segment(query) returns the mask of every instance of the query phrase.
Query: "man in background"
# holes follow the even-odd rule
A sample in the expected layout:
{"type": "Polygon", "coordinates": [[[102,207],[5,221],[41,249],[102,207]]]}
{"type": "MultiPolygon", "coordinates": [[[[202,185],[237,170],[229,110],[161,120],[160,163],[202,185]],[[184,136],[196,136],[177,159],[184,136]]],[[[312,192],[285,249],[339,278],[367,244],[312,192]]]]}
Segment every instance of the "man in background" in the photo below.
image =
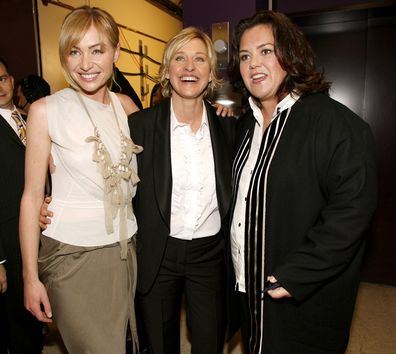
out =
{"type": "Polygon", "coordinates": [[[14,79],[8,72],[8,67],[5,61],[0,58],[0,164],[1,168],[0,179],[0,305],[0,354],[35,354],[42,353],[42,325],[24,308],[22,269],[19,245],[19,230],[18,225],[20,201],[24,185],[24,172],[25,142],[26,138],[24,117],[19,114],[13,102],[14,79]]]}
{"type": "Polygon", "coordinates": [[[29,75],[24,78],[16,83],[16,94],[15,101],[16,105],[23,113],[27,115],[30,107],[33,102],[43,97],[45,97],[51,94],[50,89],[50,85],[41,77],[37,75],[29,75]]]}

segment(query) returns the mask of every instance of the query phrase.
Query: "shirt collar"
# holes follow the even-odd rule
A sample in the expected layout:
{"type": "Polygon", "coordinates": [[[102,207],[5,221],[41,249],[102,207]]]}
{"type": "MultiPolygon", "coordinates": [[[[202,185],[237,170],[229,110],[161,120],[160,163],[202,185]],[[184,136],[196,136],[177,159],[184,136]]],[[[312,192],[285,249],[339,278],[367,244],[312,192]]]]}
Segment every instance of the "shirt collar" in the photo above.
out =
{"type": "MultiPolygon", "coordinates": [[[[275,119],[279,113],[291,107],[300,97],[300,95],[293,93],[294,94],[289,94],[280,101],[277,105],[274,111],[271,121],[275,119]]],[[[249,103],[251,108],[253,112],[254,117],[256,120],[259,126],[261,126],[263,122],[263,118],[262,113],[260,108],[257,104],[255,100],[251,95],[249,98],[249,103]]]]}
{"type": "MultiPolygon", "coordinates": [[[[171,98],[171,115],[170,113],[171,120],[170,125],[171,131],[175,131],[178,127],[190,126],[188,125],[190,124],[182,122],[178,121],[173,108],[173,103],[171,98]]],[[[202,102],[203,106],[203,110],[200,128],[198,130],[199,133],[202,129],[202,128],[208,126],[208,120],[206,108],[204,102],[202,102]]]]}
{"type": "Polygon", "coordinates": [[[15,104],[12,109],[10,109],[0,108],[0,114],[4,116],[11,116],[12,112],[18,109],[16,108],[15,104]]]}

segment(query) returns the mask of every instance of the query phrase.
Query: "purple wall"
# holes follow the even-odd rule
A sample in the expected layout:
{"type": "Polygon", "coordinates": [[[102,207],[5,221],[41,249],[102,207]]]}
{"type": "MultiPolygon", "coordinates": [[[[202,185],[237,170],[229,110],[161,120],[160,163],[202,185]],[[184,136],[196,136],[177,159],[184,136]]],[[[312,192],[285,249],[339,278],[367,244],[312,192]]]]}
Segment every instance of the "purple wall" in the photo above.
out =
{"type": "MultiPolygon", "coordinates": [[[[268,0],[196,0],[183,0],[183,23],[184,27],[191,26],[197,26],[209,34],[211,34],[211,27],[213,23],[229,21],[230,25],[230,33],[232,33],[233,29],[240,19],[253,15],[256,10],[268,8],[268,0]]],[[[285,13],[296,13],[310,11],[344,9],[352,7],[360,7],[367,8],[391,2],[390,1],[376,0],[367,1],[359,0],[273,0],[273,9],[285,13]]]]}
{"type": "Polygon", "coordinates": [[[345,9],[351,7],[361,7],[368,8],[373,6],[385,3],[390,1],[376,0],[367,1],[357,0],[298,0],[300,1],[292,0],[273,0],[273,8],[274,10],[286,13],[296,13],[308,11],[327,10],[332,10],[345,9]]]}

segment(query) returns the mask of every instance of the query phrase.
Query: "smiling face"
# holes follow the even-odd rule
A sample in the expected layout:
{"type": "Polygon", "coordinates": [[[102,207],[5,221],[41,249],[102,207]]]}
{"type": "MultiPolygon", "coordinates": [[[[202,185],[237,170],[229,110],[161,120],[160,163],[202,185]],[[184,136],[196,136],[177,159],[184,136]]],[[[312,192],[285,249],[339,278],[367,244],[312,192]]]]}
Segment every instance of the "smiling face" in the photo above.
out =
{"type": "Polygon", "coordinates": [[[171,59],[168,71],[166,78],[169,79],[172,87],[172,97],[176,98],[191,99],[202,98],[211,78],[211,74],[210,61],[207,48],[204,42],[201,39],[195,38],[188,42],[178,50],[176,51],[171,59]]]}
{"type": "Polygon", "coordinates": [[[72,47],[66,58],[65,68],[69,76],[83,93],[93,99],[102,100],[103,94],[107,89],[107,82],[111,79],[113,72],[113,63],[118,60],[119,52],[119,44],[115,49],[111,44],[108,38],[100,33],[92,24],[80,41],[72,47]]]}
{"type": "Polygon", "coordinates": [[[245,31],[241,37],[239,54],[240,62],[240,72],[245,85],[251,95],[258,99],[264,107],[268,102],[272,104],[278,102],[277,92],[281,84],[287,75],[286,71],[282,68],[275,54],[275,47],[274,38],[271,26],[267,25],[257,25],[245,31]]]}
{"type": "Polygon", "coordinates": [[[6,67],[0,62],[0,108],[8,109],[12,109],[14,106],[13,102],[13,98],[14,80],[12,76],[8,74],[6,67]]]}

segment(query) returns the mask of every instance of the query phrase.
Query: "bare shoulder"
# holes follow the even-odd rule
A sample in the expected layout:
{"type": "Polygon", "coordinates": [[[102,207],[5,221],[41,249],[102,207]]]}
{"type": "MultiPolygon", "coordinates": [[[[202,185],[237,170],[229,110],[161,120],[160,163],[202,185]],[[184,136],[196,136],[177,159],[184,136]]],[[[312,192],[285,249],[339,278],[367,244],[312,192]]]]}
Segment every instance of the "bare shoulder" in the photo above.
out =
{"type": "Polygon", "coordinates": [[[32,103],[32,104],[29,110],[27,124],[28,122],[28,125],[33,123],[36,124],[46,124],[47,120],[46,99],[47,98],[43,97],[36,101],[32,103]]]}
{"type": "Polygon", "coordinates": [[[117,93],[116,94],[119,99],[124,110],[127,115],[129,115],[139,110],[139,109],[129,96],[123,94],[117,93]]]}

